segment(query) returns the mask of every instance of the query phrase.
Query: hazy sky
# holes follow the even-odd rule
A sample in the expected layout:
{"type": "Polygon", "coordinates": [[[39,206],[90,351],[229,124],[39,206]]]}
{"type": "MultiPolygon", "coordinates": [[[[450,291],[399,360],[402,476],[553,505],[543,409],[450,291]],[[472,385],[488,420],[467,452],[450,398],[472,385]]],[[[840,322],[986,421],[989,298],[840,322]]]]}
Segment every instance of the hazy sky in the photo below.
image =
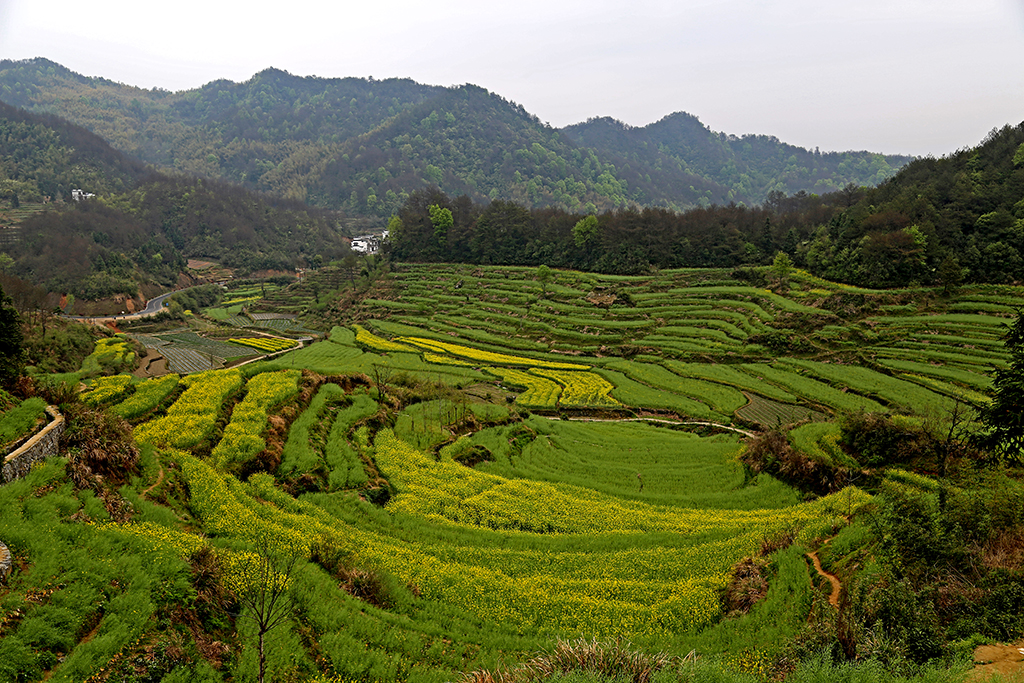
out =
{"type": "Polygon", "coordinates": [[[497,3],[462,0],[386,0],[252,3],[182,0],[166,4],[123,0],[0,0],[0,58],[46,57],[81,73],[145,87],[187,90],[221,77],[241,82],[271,65],[298,75],[402,77],[433,85],[477,84],[518,103],[542,120],[559,127],[595,116],[611,116],[633,125],[645,125],[675,111],[688,111],[717,132],[769,134],[808,148],[941,155],[979,142],[992,127],[1024,122],[1024,0],[775,0],[632,0],[525,0],[497,3]]]}

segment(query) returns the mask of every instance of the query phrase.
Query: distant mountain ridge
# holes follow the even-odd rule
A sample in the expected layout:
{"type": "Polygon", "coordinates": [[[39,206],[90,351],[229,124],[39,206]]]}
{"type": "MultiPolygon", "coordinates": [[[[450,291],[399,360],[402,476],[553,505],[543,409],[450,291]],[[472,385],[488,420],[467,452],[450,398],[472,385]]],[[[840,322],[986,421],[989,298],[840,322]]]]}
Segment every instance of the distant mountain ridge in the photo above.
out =
{"type": "Polygon", "coordinates": [[[867,152],[818,152],[783,143],[773,136],[759,135],[738,136],[714,132],[692,115],[679,111],[645,127],[632,127],[610,118],[598,118],[563,128],[564,132],[578,144],[620,155],[648,166],[662,167],[666,161],[675,162],[680,170],[707,178],[715,178],[729,187],[734,196],[728,198],[756,196],[762,200],[774,191],[789,195],[802,191],[820,194],[841,189],[845,184],[842,179],[857,177],[858,185],[876,185],[894,175],[894,171],[914,159],[909,156],[871,154],[867,152]]]}
{"type": "Polygon", "coordinates": [[[0,60],[0,101],[35,112],[56,114],[97,133],[121,151],[160,168],[240,183],[250,188],[357,215],[385,217],[395,213],[412,191],[435,185],[450,194],[466,193],[475,200],[506,199],[534,208],[554,205],[571,211],[592,212],[630,206],[657,206],[679,210],[712,204],[761,203],[772,193],[823,193],[853,184],[873,185],[891,176],[912,157],[858,152],[819,153],[783,143],[771,136],[717,134],[691,115],[679,112],[640,129],[604,117],[558,130],[547,125],[521,107],[472,84],[449,88],[419,84],[411,80],[299,77],[277,69],[265,69],[242,84],[220,79],[190,91],[149,90],[80,75],[52,61],[39,58],[20,61],[0,60]]]}
{"type": "MultiPolygon", "coordinates": [[[[601,213],[590,237],[575,233],[584,213],[545,206],[572,199],[574,191],[587,198],[630,191],[640,163],[624,156],[632,146],[666,167],[674,160],[679,177],[708,182],[681,167],[678,149],[707,142],[696,117],[675,115],[670,123],[633,129],[611,120],[594,120],[573,132],[593,138],[600,147],[623,150],[615,166],[592,148],[574,145],[566,133],[538,125],[535,116],[479,87],[450,88],[407,108],[383,125],[337,145],[305,146],[301,166],[274,168],[313,199],[326,204],[338,186],[354,182],[382,193],[382,203],[400,202],[390,253],[399,259],[548,266],[626,274],[681,267],[741,267],[769,263],[782,250],[798,265],[833,280],[872,287],[901,287],[925,283],[954,287],[961,281],[1012,282],[1024,279],[1024,124],[993,130],[980,145],[940,159],[918,159],[876,188],[843,187],[842,191],[818,194],[772,190],[763,206],[718,205],[681,213],[661,208],[627,208],[601,213]],[[453,211],[450,229],[438,232],[430,206],[436,204],[453,211]],[[401,197],[422,173],[459,197],[431,187],[401,197]],[[501,178],[511,176],[518,203],[501,199],[501,178]],[[473,195],[495,200],[473,204],[473,195]]],[[[53,115],[35,114],[0,103],[0,221],[9,218],[19,227],[4,236],[5,267],[10,275],[85,299],[135,294],[146,285],[162,289],[176,284],[187,257],[209,257],[245,271],[283,269],[325,262],[348,252],[342,237],[374,219],[322,210],[218,180],[163,174],[117,151],[97,135],[53,115]],[[99,195],[91,201],[68,201],[75,186],[99,195]]],[[[731,148],[761,144],[762,138],[718,136],[705,159],[742,173],[731,148]]]]}

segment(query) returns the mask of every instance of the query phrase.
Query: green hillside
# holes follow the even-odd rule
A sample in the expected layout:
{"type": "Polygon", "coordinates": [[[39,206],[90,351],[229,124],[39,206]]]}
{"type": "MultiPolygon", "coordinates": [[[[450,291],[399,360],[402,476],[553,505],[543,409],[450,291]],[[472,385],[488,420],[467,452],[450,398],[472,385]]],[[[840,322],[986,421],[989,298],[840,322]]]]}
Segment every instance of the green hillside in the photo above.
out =
{"type": "Polygon", "coordinates": [[[131,187],[149,172],[145,165],[116,151],[98,136],[55,116],[37,116],[0,102],[0,197],[13,205],[41,203],[45,200],[70,200],[73,188],[93,193],[123,191],[131,187]]]}
{"type": "Polygon", "coordinates": [[[0,227],[5,228],[0,242],[3,274],[54,292],[91,300],[120,295],[134,298],[144,286],[151,292],[176,286],[189,257],[206,257],[242,271],[273,269],[291,270],[315,260],[337,258],[348,251],[342,236],[349,233],[342,216],[297,202],[270,198],[228,183],[160,174],[119,152],[96,135],[52,115],[36,115],[0,103],[0,227]],[[74,188],[94,195],[79,202],[71,198],[74,188]]]}
{"type": "Polygon", "coordinates": [[[868,192],[854,207],[818,229],[798,253],[810,269],[824,277],[879,286],[894,286],[935,272],[945,283],[966,280],[1014,283],[1024,278],[1024,151],[1024,123],[995,129],[979,144],[939,159],[917,159],[890,180],[868,192]]]}
{"type": "Polygon", "coordinates": [[[505,199],[533,207],[556,206],[575,211],[594,211],[634,205],[651,205],[680,210],[700,205],[763,202],[770,192],[822,192],[848,185],[876,184],[909,159],[862,153],[812,153],[764,136],[735,137],[711,132],[687,114],[675,114],[641,131],[624,131],[616,141],[602,131],[602,119],[560,131],[540,122],[520,106],[472,85],[441,89],[400,79],[385,80],[302,78],[269,68],[245,82],[214,81],[198,89],[174,93],[136,88],[97,78],[83,77],[47,60],[0,61],[0,100],[32,111],[57,114],[102,136],[118,149],[160,168],[242,183],[248,187],[360,215],[388,217],[413,190],[436,184],[450,194],[467,193],[476,200],[505,199]]]}

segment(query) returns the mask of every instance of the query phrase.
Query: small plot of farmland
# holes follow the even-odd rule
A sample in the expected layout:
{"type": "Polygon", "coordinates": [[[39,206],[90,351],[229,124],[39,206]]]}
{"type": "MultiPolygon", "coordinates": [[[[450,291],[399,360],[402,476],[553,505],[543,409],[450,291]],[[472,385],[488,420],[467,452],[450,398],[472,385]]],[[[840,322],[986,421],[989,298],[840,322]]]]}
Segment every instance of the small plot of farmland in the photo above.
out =
{"type": "Polygon", "coordinates": [[[828,416],[823,413],[801,406],[770,400],[754,394],[748,394],[749,403],[734,411],[737,417],[762,429],[779,429],[795,423],[809,420],[818,421],[826,420],[828,416]]]}
{"type": "Polygon", "coordinates": [[[235,344],[207,339],[193,332],[180,331],[157,335],[139,335],[135,338],[148,348],[152,348],[167,359],[170,372],[184,375],[222,367],[229,362],[257,356],[260,352],[255,349],[235,344]]]}
{"type": "Polygon", "coordinates": [[[0,454],[4,453],[11,446],[30,434],[47,419],[45,413],[46,403],[43,399],[35,397],[21,401],[0,389],[0,454]]]}
{"type": "Polygon", "coordinates": [[[1002,338],[1008,319],[1002,311],[995,313],[952,313],[932,315],[890,316],[878,317],[875,329],[879,336],[879,343],[871,348],[871,353],[883,359],[939,364],[975,372],[987,372],[993,366],[1003,366],[1006,361],[1002,338]]]}
{"type": "Polygon", "coordinates": [[[574,485],[633,500],[642,500],[651,504],[684,507],[746,509],[783,507],[798,502],[795,490],[766,477],[755,486],[743,487],[744,474],[734,457],[741,447],[739,438],[732,435],[705,437],[639,423],[556,421],[534,416],[523,424],[536,434],[520,452],[512,455],[496,440],[508,441],[507,427],[490,428],[494,438],[488,432],[473,436],[472,442],[495,449],[494,460],[478,465],[476,469],[505,477],[514,477],[574,485]]]}

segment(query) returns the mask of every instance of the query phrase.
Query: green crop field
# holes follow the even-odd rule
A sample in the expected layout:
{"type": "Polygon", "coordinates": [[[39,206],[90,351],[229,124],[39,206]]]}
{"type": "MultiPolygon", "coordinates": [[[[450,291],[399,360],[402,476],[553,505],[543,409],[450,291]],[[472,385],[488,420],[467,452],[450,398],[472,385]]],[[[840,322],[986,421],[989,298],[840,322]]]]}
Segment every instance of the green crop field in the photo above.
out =
{"type": "Polygon", "coordinates": [[[884,366],[900,372],[907,372],[930,376],[955,382],[963,386],[980,390],[988,389],[992,383],[991,376],[969,371],[954,367],[893,359],[883,359],[878,362],[884,366]]]}
{"type": "Polygon", "coordinates": [[[749,403],[735,411],[735,416],[764,430],[780,429],[792,424],[809,420],[823,420],[827,418],[824,414],[802,406],[774,401],[752,393],[749,403]]]}
{"type": "MultiPolygon", "coordinates": [[[[795,491],[768,477],[757,486],[743,487],[743,472],[733,458],[742,445],[736,435],[700,438],[692,434],[640,423],[562,422],[533,417],[523,424],[537,435],[516,457],[510,458],[507,453],[500,453],[495,461],[480,465],[479,470],[502,476],[575,485],[627,499],[688,508],[747,509],[787,507],[797,502],[795,491]]],[[[487,437],[482,434],[472,438],[486,443],[487,437]]]]}
{"type": "Polygon", "coordinates": [[[794,359],[788,359],[785,364],[823,380],[834,386],[848,387],[860,394],[879,398],[894,408],[902,408],[924,412],[946,411],[951,407],[951,401],[946,397],[904,380],[892,377],[867,368],[794,359]]]}

